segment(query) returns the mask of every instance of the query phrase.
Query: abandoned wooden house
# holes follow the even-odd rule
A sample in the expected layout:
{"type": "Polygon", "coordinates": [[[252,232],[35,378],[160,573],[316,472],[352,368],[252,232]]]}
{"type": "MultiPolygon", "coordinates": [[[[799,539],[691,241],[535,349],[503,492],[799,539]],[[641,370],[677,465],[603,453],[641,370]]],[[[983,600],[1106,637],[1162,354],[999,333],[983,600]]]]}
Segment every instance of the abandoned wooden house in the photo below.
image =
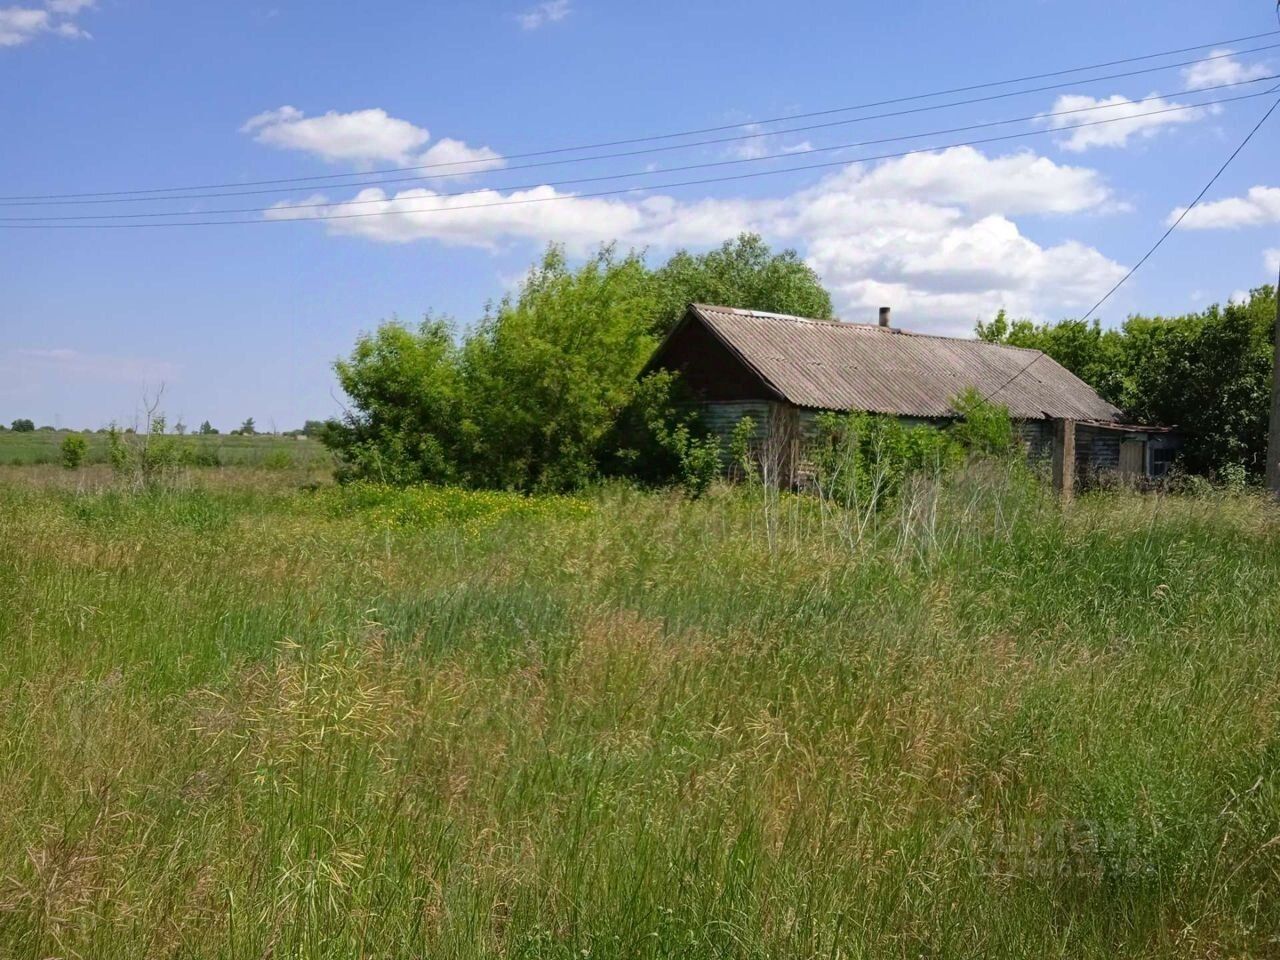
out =
{"type": "Polygon", "coordinates": [[[941,424],[956,418],[952,402],[968,387],[1009,409],[1032,457],[1055,462],[1055,481],[1073,487],[1078,481],[1109,473],[1135,478],[1159,476],[1166,472],[1180,444],[1171,429],[1124,424],[1122,411],[1100,397],[1093,388],[1040,351],[968,339],[912,333],[889,326],[889,310],[882,307],[878,325],[827,321],[694,303],[649,361],[645,371],[664,369],[679,373],[711,429],[725,440],[745,416],[757,425],[753,444],[774,451],[778,482],[788,486],[802,481],[803,445],[812,434],[816,415],[824,411],[881,413],[915,422],[941,424]]]}

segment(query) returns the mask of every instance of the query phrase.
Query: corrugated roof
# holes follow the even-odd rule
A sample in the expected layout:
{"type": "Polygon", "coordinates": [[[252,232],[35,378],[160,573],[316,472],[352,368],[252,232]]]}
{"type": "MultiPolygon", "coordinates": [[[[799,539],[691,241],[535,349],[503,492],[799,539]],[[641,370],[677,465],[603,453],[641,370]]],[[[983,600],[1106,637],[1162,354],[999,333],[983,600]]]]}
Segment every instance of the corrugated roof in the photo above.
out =
{"type": "Polygon", "coordinates": [[[812,319],[694,303],[690,309],[782,397],[798,406],[820,409],[876,412],[919,417],[945,417],[955,415],[950,402],[969,386],[1008,408],[1012,416],[1021,419],[1060,418],[1101,421],[1119,421],[1122,413],[1072,373],[1039,351],[973,340],[911,333],[893,328],[812,319]]]}

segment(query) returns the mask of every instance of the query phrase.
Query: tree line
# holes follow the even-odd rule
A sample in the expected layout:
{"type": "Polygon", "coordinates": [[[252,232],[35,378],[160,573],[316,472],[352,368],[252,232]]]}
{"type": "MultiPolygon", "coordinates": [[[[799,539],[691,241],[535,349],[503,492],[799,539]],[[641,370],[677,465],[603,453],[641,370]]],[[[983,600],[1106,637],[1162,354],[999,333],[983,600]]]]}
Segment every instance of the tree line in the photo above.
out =
{"type": "Polygon", "coordinates": [[[1041,350],[1095,388],[1100,395],[1123,410],[1135,423],[1175,425],[1184,433],[1183,467],[1189,472],[1212,475],[1239,469],[1259,477],[1265,470],[1273,371],[1276,292],[1272,285],[1253,289],[1245,300],[1176,316],[1131,316],[1116,329],[1071,319],[1040,324],[1027,320],[1010,320],[1002,310],[991,322],[979,322],[975,331],[982,340],[1041,350]]]}
{"type": "MultiPolygon", "coordinates": [[[[37,427],[30,418],[18,418],[11,421],[9,428],[0,423],[0,432],[9,431],[17,433],[42,432],[66,432],[68,428],[58,428],[46,425],[37,427]]],[[[326,422],[321,420],[306,420],[302,428],[281,432],[279,436],[298,437],[296,436],[319,437],[328,428],[326,422]]],[[[205,419],[193,432],[180,419],[172,427],[172,433],[179,436],[191,433],[203,436],[219,435],[221,431],[205,419]]],[[[254,417],[248,417],[242,423],[240,427],[229,431],[228,436],[259,436],[254,417]]],[[[106,434],[115,429],[114,425],[93,430],[76,431],[76,432],[106,434]]],[[[122,432],[134,432],[135,428],[126,426],[122,432]]]]}

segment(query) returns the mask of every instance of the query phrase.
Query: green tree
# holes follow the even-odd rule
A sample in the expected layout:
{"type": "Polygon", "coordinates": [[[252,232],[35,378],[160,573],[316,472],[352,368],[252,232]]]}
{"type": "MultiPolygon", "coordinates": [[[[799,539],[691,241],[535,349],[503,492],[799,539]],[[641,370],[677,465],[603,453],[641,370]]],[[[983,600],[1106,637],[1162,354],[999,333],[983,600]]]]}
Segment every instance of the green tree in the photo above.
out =
{"type": "Polygon", "coordinates": [[[562,251],[552,247],[526,280],[517,297],[505,299],[485,317],[463,348],[462,367],[465,389],[464,458],[472,483],[518,489],[568,489],[582,484],[594,476],[604,440],[635,389],[635,378],[656,345],[651,323],[657,304],[652,276],[638,255],[616,256],[612,247],[604,248],[577,270],[569,269],[562,251]]]}
{"type": "Polygon", "coordinates": [[[714,250],[698,255],[679,250],[657,273],[657,308],[652,329],[661,337],[673,328],[691,301],[825,319],[832,316],[831,299],[816,273],[791,249],[775,254],[757,234],[744,233],[714,250]]]}
{"type": "Polygon", "coordinates": [[[12,432],[35,432],[35,423],[31,419],[20,418],[12,421],[11,428],[12,432]]]}
{"type": "Polygon", "coordinates": [[[976,332],[979,338],[988,342],[1003,343],[1019,347],[1041,350],[1094,387],[1105,399],[1117,405],[1123,405],[1129,389],[1123,334],[1114,330],[1103,330],[1098,319],[1091,323],[1070,319],[1054,323],[1037,324],[1025,319],[1010,321],[1004,310],[1000,310],[990,323],[978,322],[976,332]]]}
{"type": "Polygon", "coordinates": [[[350,357],[334,364],[337,379],[355,407],[341,422],[331,424],[320,439],[342,459],[341,477],[364,477],[392,483],[455,482],[465,479],[459,463],[462,407],[459,353],[448,320],[429,316],[414,330],[392,321],[359,338],[350,357]]]}
{"type": "Polygon", "coordinates": [[[213,435],[218,433],[217,429],[211,425],[210,421],[204,420],[200,425],[197,432],[201,435],[213,435]]]}
{"type": "Polygon", "coordinates": [[[243,422],[237,432],[242,435],[252,436],[257,434],[254,418],[248,416],[243,422]]]}
{"type": "Polygon", "coordinates": [[[1255,289],[1247,302],[1211,307],[1201,313],[1171,318],[1132,318],[1125,324],[1131,389],[1124,405],[1137,419],[1179,425],[1185,436],[1184,458],[1189,470],[1220,472],[1234,464],[1256,473],[1264,470],[1270,402],[1275,301],[1272,287],[1255,289]]]}
{"type": "Polygon", "coordinates": [[[1232,466],[1259,473],[1264,467],[1274,345],[1275,289],[1265,285],[1252,291],[1247,301],[1178,316],[1130,316],[1119,329],[1103,329],[1096,320],[1090,325],[1074,319],[1039,325],[1026,320],[1010,321],[1002,310],[990,323],[978,323],[977,334],[984,340],[1040,349],[1087,382],[1136,422],[1178,425],[1185,437],[1184,463],[1193,472],[1221,472],[1232,466]]]}
{"type": "Polygon", "coordinates": [[[86,439],[80,434],[73,433],[65,437],[61,445],[61,459],[63,467],[69,470],[75,469],[81,466],[87,454],[88,446],[86,439]]]}

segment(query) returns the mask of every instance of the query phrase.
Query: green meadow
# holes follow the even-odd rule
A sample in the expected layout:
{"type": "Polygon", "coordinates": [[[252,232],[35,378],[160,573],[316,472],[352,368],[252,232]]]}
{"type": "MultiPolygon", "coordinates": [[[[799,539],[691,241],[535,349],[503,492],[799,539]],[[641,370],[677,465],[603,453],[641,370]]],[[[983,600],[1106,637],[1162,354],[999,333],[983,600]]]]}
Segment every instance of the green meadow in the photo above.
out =
{"type": "MultiPolygon", "coordinates": [[[[189,434],[180,441],[203,461],[229,466],[264,466],[270,469],[286,469],[294,467],[322,466],[330,462],[330,455],[318,441],[309,437],[291,437],[266,434],[254,435],[203,435],[189,434]]],[[[0,465],[35,465],[56,464],[61,461],[61,445],[68,435],[84,436],[88,446],[86,463],[103,464],[108,462],[108,436],[104,433],[44,430],[26,432],[0,431],[0,465]]]]}
{"type": "Polygon", "coordinates": [[[1093,494],[1064,509],[1026,479],[979,467],[912,490],[899,505],[868,519],[811,500],[719,486],[701,500],[612,486],[564,497],[330,485],[300,462],[285,470],[190,470],[164,492],[121,493],[103,469],[0,468],[0,956],[8,958],[690,958],[1263,957],[1280,955],[1280,510],[1258,496],[1093,494]]]}

